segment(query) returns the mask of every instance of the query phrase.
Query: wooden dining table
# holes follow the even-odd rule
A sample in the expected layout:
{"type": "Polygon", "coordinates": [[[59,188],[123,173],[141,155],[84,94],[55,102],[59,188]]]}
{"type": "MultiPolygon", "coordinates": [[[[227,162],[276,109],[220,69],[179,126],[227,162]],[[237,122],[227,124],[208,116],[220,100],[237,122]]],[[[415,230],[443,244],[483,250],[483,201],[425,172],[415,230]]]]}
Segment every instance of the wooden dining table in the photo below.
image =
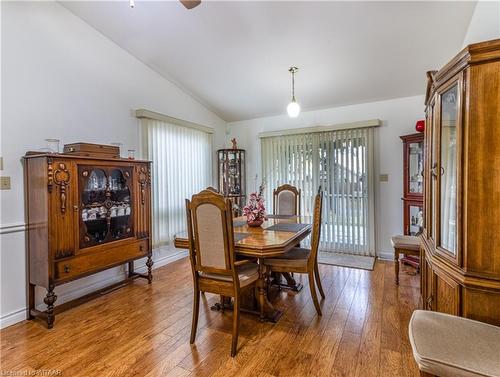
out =
{"type": "MultiPolygon", "coordinates": [[[[265,267],[263,261],[267,258],[278,256],[283,254],[295,247],[305,238],[311,233],[312,226],[310,223],[311,219],[307,217],[269,215],[268,220],[264,221],[262,225],[258,227],[250,227],[246,221],[246,217],[238,217],[233,219],[233,223],[235,244],[235,251],[237,255],[254,258],[258,259],[259,267],[259,277],[256,288],[254,301],[257,301],[258,309],[261,320],[269,320],[273,322],[277,322],[283,313],[274,307],[269,300],[266,293],[267,277],[265,267]]],[[[174,242],[176,248],[186,249],[190,248],[187,233],[176,235],[174,242]]],[[[289,287],[298,291],[300,288],[291,275],[284,274],[289,287]]],[[[250,311],[256,311],[254,306],[250,301],[243,302],[242,307],[250,311]]]]}

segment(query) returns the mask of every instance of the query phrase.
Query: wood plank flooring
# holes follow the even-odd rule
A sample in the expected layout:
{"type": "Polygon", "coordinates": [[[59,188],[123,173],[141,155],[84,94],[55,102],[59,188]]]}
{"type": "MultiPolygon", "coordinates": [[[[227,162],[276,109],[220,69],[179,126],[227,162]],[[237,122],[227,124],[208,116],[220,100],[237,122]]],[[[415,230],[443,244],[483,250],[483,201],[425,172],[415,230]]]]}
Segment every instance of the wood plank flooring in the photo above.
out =
{"type": "Polygon", "coordinates": [[[419,306],[419,282],[411,267],[403,267],[400,276],[400,287],[394,286],[393,263],[377,261],[373,272],[325,265],[319,265],[326,297],[322,302],[323,317],[317,317],[310,295],[306,277],[297,277],[305,286],[301,293],[280,292],[273,303],[285,312],[278,324],[262,323],[253,315],[242,313],[238,355],[234,358],[230,358],[232,312],[212,312],[209,307],[218,300],[218,296],[208,294],[202,295],[198,332],[195,345],[189,345],[192,303],[192,278],[188,260],[186,258],[154,271],[154,281],[150,286],[140,278],[128,286],[112,292],[57,316],[54,329],[48,331],[40,321],[25,321],[0,331],[1,370],[31,371],[38,370],[60,370],[62,376],[177,376],[357,376],[418,376],[418,369],[413,359],[407,333],[408,324],[412,311],[419,306]]]}

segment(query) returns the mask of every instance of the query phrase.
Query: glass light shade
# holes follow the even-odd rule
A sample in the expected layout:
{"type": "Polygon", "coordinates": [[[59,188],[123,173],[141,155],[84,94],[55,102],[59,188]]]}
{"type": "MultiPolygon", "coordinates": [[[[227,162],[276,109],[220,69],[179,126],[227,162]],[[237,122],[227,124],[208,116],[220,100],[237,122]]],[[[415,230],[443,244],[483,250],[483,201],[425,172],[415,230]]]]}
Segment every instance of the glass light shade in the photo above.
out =
{"type": "Polygon", "coordinates": [[[298,116],[300,112],[300,105],[294,100],[292,100],[287,107],[287,112],[289,116],[289,117],[294,118],[298,116]]]}

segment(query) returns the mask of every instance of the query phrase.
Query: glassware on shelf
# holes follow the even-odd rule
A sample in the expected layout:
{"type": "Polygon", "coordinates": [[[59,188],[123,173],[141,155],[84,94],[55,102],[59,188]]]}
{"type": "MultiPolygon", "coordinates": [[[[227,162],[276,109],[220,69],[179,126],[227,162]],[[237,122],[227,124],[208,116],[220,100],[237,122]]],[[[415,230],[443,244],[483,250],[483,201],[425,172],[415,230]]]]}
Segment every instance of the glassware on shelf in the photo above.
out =
{"type": "Polygon", "coordinates": [[[59,149],[60,141],[59,139],[45,139],[45,140],[47,144],[47,148],[49,153],[59,153],[59,149]]]}
{"type": "Polygon", "coordinates": [[[128,159],[134,160],[135,158],[135,150],[133,149],[129,149],[128,152],[128,159]]]}

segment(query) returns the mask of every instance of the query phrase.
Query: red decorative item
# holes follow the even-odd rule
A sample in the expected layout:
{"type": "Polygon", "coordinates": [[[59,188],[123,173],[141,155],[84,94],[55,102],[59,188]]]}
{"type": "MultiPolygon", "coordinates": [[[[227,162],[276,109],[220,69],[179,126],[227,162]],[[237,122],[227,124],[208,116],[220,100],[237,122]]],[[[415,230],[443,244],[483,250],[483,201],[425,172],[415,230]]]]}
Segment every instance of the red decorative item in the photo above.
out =
{"type": "Polygon", "coordinates": [[[420,120],[416,122],[416,124],[415,128],[417,132],[424,132],[425,128],[425,120],[420,120]]]}

